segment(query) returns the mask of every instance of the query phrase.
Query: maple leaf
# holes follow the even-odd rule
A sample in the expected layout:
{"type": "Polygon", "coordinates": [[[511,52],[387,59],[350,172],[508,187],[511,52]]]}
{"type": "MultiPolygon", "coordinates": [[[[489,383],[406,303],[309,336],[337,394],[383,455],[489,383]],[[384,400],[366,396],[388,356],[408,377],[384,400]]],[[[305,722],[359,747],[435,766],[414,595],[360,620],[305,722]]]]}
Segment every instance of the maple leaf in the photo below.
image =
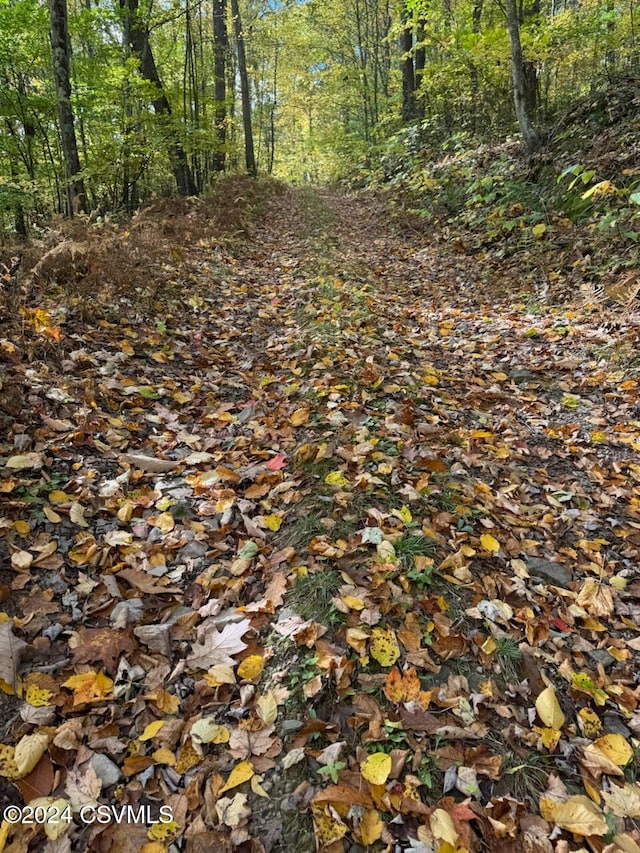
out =
{"type": "Polygon", "coordinates": [[[62,685],[74,691],[74,706],[80,704],[103,700],[110,697],[113,686],[113,681],[102,672],[91,671],[75,675],[66,680],[62,685]]]}
{"type": "Polygon", "coordinates": [[[126,655],[132,653],[136,647],[128,632],[111,628],[99,628],[93,629],[82,626],[79,632],[79,644],[74,650],[74,663],[83,663],[103,662],[107,671],[112,673],[116,670],[118,661],[122,653],[126,655]]]}
{"type": "Polygon", "coordinates": [[[279,742],[273,738],[274,727],[270,726],[257,732],[251,732],[245,729],[235,729],[231,734],[229,742],[229,748],[231,753],[235,758],[248,759],[253,755],[262,755],[279,742]]]}
{"type": "Polygon", "coordinates": [[[246,619],[237,622],[231,622],[224,626],[223,631],[218,631],[214,624],[201,626],[202,640],[192,645],[192,653],[187,658],[187,664],[196,669],[208,669],[218,664],[234,665],[235,661],[233,656],[247,648],[247,644],[240,639],[246,634],[250,627],[250,621],[246,619]]]}

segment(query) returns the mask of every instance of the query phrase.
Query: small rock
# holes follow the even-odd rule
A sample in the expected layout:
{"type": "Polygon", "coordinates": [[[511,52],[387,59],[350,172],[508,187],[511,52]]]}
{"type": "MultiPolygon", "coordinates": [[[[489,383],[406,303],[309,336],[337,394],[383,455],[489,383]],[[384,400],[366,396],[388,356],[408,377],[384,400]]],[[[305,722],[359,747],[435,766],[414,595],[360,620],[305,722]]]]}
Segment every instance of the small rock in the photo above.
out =
{"type": "Polygon", "coordinates": [[[209,549],[206,543],[197,541],[188,542],[180,551],[180,558],[191,558],[196,559],[204,556],[209,549]]]}
{"type": "Polygon", "coordinates": [[[608,733],[617,733],[628,739],[634,736],[628,727],[624,724],[620,718],[613,714],[605,714],[603,720],[604,730],[608,733]]]}
{"type": "Polygon", "coordinates": [[[615,663],[615,658],[605,649],[596,649],[587,652],[588,656],[597,664],[602,664],[605,671],[611,668],[615,663]]]}
{"type": "Polygon", "coordinates": [[[514,368],[509,374],[511,379],[517,384],[524,384],[531,380],[535,378],[534,374],[526,368],[514,368]]]}
{"type": "Polygon", "coordinates": [[[91,765],[96,774],[101,781],[104,787],[108,787],[118,782],[122,777],[121,771],[115,763],[105,755],[100,753],[95,753],[91,760],[91,765]]]}
{"type": "Polygon", "coordinates": [[[49,588],[53,589],[54,593],[58,595],[61,595],[65,593],[69,590],[69,584],[64,581],[60,576],[58,572],[51,571],[42,574],[41,576],[49,588]]]}
{"type": "Polygon", "coordinates": [[[110,616],[110,620],[112,624],[118,623],[120,627],[127,625],[137,624],[142,617],[144,612],[144,605],[142,599],[138,598],[131,598],[117,603],[114,607],[110,616]]]}
{"type": "Polygon", "coordinates": [[[533,557],[526,558],[527,569],[532,577],[538,578],[547,583],[565,588],[567,588],[573,578],[571,570],[564,565],[541,558],[533,557]]]}
{"type": "Polygon", "coordinates": [[[51,640],[52,642],[63,632],[64,628],[60,623],[56,623],[49,626],[42,631],[43,635],[51,640]]]}
{"type": "Polygon", "coordinates": [[[303,727],[303,723],[298,720],[287,719],[289,720],[283,720],[280,726],[281,731],[283,735],[286,735],[294,733],[298,731],[303,727]]]}
{"type": "Polygon", "coordinates": [[[164,535],[159,527],[154,527],[150,532],[147,539],[148,543],[153,543],[161,541],[163,539],[164,535]]]}

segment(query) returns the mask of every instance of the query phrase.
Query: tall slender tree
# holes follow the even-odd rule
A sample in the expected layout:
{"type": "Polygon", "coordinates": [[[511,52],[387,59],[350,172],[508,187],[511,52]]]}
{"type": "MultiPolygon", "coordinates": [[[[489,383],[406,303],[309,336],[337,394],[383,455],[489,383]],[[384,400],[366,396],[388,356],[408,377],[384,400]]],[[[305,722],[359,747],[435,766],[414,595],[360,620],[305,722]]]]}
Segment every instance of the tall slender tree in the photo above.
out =
{"type": "Polygon", "coordinates": [[[60,136],[67,183],[66,188],[67,214],[72,217],[74,213],[87,212],[87,198],[82,176],[75,129],[74,115],[71,100],[70,63],[71,47],[69,38],[66,0],[49,0],[50,24],[50,34],[60,130],[60,136]]]}
{"type": "Polygon", "coordinates": [[[231,5],[236,43],[238,70],[240,82],[245,150],[245,160],[247,171],[250,175],[256,176],[257,172],[254,150],[251,103],[244,35],[238,0],[231,0],[231,5]]]}
{"type": "Polygon", "coordinates": [[[506,7],[507,23],[511,52],[512,87],[515,111],[521,133],[528,152],[534,152],[540,145],[540,139],[529,114],[527,100],[527,91],[526,68],[521,44],[519,15],[516,0],[506,0],[506,7]]]}
{"type": "Polygon", "coordinates": [[[213,0],[213,30],[214,72],[215,128],[216,148],[213,158],[213,166],[216,171],[224,171],[226,159],[227,125],[227,99],[226,82],[229,42],[227,27],[226,6],[226,0],[213,0]]]}
{"type": "Polygon", "coordinates": [[[182,195],[197,195],[197,190],[185,150],[175,129],[172,125],[172,109],[159,74],[149,40],[149,27],[139,14],[138,0],[120,0],[121,8],[124,14],[128,19],[126,28],[130,42],[131,53],[138,59],[141,76],[154,85],[155,93],[152,102],[155,114],[164,117],[166,122],[165,133],[167,137],[167,150],[178,191],[182,195]]]}

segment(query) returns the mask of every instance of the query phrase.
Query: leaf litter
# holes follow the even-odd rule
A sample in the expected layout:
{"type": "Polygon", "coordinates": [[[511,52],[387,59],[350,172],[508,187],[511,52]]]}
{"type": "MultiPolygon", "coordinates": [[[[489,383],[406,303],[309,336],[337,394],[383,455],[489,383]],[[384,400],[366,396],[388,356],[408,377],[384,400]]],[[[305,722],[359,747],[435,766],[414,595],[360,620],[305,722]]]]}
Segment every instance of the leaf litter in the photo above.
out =
{"type": "Polygon", "coordinates": [[[26,389],[27,407],[7,413],[1,446],[0,682],[3,716],[0,768],[2,803],[70,806],[71,822],[2,823],[0,850],[180,851],[225,850],[538,851],[640,851],[638,651],[640,647],[640,494],[637,317],[610,323],[580,304],[541,307],[532,314],[515,266],[492,264],[492,280],[427,238],[394,232],[376,199],[324,192],[309,206],[304,191],[279,191],[245,248],[200,251],[187,283],[173,262],[182,304],[158,301],[155,318],[132,307],[117,317],[67,321],[54,300],[32,307],[41,313],[19,340],[0,340],[5,375],[26,389]],[[172,820],[130,825],[80,821],[85,804],[169,806],[172,820]],[[321,224],[307,213],[322,205],[321,224]]]}

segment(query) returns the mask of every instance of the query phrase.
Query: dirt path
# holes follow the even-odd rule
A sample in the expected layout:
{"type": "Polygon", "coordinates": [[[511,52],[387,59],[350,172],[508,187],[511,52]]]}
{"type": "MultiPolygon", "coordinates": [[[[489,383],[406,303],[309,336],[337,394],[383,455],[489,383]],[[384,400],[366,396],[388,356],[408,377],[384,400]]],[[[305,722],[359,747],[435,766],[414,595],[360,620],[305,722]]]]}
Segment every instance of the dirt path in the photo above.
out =
{"type": "MultiPolygon", "coordinates": [[[[2,453],[34,456],[3,471],[6,607],[28,649],[21,673],[25,685],[48,691],[48,713],[21,723],[19,698],[5,697],[7,749],[35,730],[46,730],[50,746],[39,763],[39,794],[171,806],[176,823],[170,827],[73,824],[70,849],[44,843],[33,826],[8,850],[283,851],[341,850],[432,850],[448,839],[452,849],[516,851],[548,837],[555,823],[571,845],[571,821],[543,800],[550,784],[559,800],[607,789],[625,771],[632,782],[639,767],[634,749],[613,782],[583,751],[593,739],[614,734],[628,745],[640,731],[637,688],[640,498],[637,324],[608,325],[577,307],[546,308],[503,276],[491,281],[487,266],[444,250],[428,236],[398,233],[377,200],[314,190],[291,190],[278,197],[238,258],[193,251],[182,306],[146,329],[127,315],[76,340],[68,335],[66,358],[31,377],[35,424],[13,426],[2,453]],[[535,717],[536,698],[551,685],[550,709],[535,717]]],[[[593,794],[593,836],[610,832],[593,794]]],[[[18,796],[10,767],[2,793],[6,805],[18,796]]],[[[636,830],[617,810],[615,833],[636,830]]]]}

